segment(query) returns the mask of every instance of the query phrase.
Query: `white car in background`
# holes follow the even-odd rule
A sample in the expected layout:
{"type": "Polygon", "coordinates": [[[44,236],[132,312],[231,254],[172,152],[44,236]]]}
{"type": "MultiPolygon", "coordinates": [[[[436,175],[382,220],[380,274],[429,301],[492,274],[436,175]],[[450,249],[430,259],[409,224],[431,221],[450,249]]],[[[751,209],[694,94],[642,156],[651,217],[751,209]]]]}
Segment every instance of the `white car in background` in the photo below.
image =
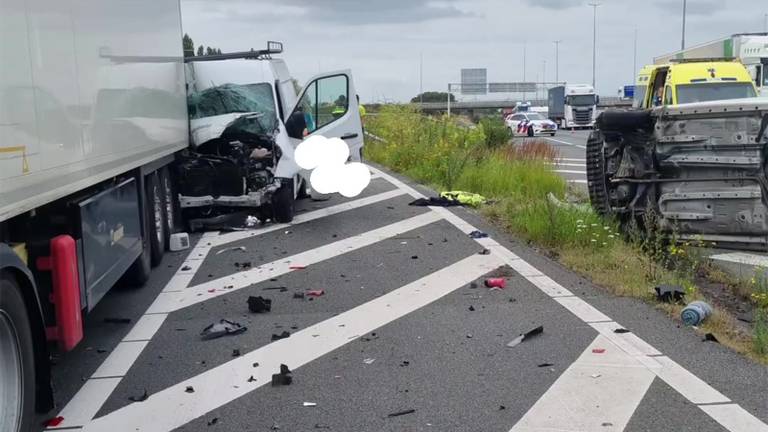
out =
{"type": "Polygon", "coordinates": [[[505,123],[513,135],[521,135],[531,137],[549,134],[547,135],[555,136],[557,129],[557,124],[536,112],[526,112],[524,113],[518,113],[510,115],[505,119],[505,123]]]}

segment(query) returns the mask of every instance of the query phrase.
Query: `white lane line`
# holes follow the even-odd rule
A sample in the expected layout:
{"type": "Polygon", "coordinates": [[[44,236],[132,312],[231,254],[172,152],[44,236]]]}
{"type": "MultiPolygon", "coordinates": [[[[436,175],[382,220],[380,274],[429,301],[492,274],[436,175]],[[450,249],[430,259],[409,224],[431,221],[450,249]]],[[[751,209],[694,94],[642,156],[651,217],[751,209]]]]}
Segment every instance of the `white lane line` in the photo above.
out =
{"type": "Polygon", "coordinates": [[[554,169],[553,171],[557,173],[570,174],[577,174],[586,176],[586,171],[571,170],[559,169],[554,169]]]}
{"type": "Polygon", "coordinates": [[[663,354],[655,348],[631,332],[627,333],[615,333],[616,329],[623,328],[617,323],[612,321],[610,322],[598,322],[590,323],[591,327],[610,340],[629,354],[635,356],[657,356],[663,354]]]}
{"type": "Polygon", "coordinates": [[[762,422],[750,413],[738,405],[734,404],[725,404],[723,405],[715,405],[701,406],[700,408],[721,425],[730,431],[759,432],[768,432],[768,425],[762,422]]]}
{"type": "Polygon", "coordinates": [[[551,166],[562,167],[578,167],[587,169],[586,168],[586,164],[584,163],[572,163],[552,162],[554,163],[549,163],[547,164],[551,166]]]}
{"type": "Polygon", "coordinates": [[[569,183],[586,184],[589,182],[587,180],[579,179],[567,179],[565,180],[569,183]]]}
{"type": "Polygon", "coordinates": [[[577,162],[581,162],[582,166],[586,164],[586,159],[582,158],[557,158],[556,161],[577,162]]]}
{"type": "Polygon", "coordinates": [[[527,278],[527,280],[551,297],[575,296],[574,294],[560,285],[556,282],[547,276],[543,275],[539,276],[531,276],[527,278]]]}
{"type": "Polygon", "coordinates": [[[614,432],[623,431],[654,380],[655,375],[634,358],[623,352],[604,336],[598,335],[576,361],[568,367],[554,383],[514,426],[510,432],[577,431],[607,431],[614,432]],[[604,354],[596,354],[591,351],[595,348],[605,348],[604,354]]]}
{"type": "MultiPolygon", "coordinates": [[[[667,357],[642,355],[635,358],[642,364],[691,402],[703,409],[704,405],[697,405],[702,403],[729,402],[731,401],[708,384],[667,357]]],[[[505,262],[549,296],[553,288],[549,282],[545,285],[534,277],[544,275],[535,268],[491,238],[483,238],[476,241],[496,254],[500,255],[505,262]]],[[[431,207],[432,210],[442,215],[450,222],[466,233],[473,231],[473,227],[445,208],[431,207]]],[[[761,427],[768,427],[761,421],[751,416],[743,410],[733,410],[728,413],[733,416],[728,424],[752,424],[753,421],[761,427]],[[738,419],[740,411],[747,414],[738,419]]],[[[379,175],[415,198],[423,198],[424,195],[392,176],[382,171],[371,168],[376,171],[379,175]]],[[[635,347],[627,354],[632,355],[635,349],[661,353],[639,337],[634,341],[635,347]]],[[[730,432],[747,432],[751,429],[730,428],[722,423],[730,432]]],[[[556,297],[555,301],[559,301],[568,297],[556,297]]],[[[536,432],[545,432],[538,429],[536,432]]]]}
{"type": "Polygon", "coordinates": [[[295,265],[308,266],[348,253],[384,240],[427,225],[440,220],[439,216],[432,212],[427,212],[420,215],[373,230],[275,261],[261,265],[251,270],[238,273],[213,280],[176,292],[161,292],[149,308],[147,313],[170,313],[195,304],[209,300],[293,271],[290,267],[295,265]]]}
{"type": "Polygon", "coordinates": [[[83,428],[84,432],[92,431],[129,432],[138,431],[171,431],[270,382],[272,374],[278,372],[280,363],[284,363],[294,370],[352,341],[361,336],[425,306],[502,265],[502,261],[492,255],[485,256],[473,255],[366,303],[293,334],[288,338],[274,342],[152,395],[146,401],[129,405],[94,420],[83,428]],[[193,386],[195,393],[185,393],[186,386],[193,386]],[[257,382],[247,382],[250,376],[255,378],[257,382]],[[260,363],[258,368],[251,367],[254,362],[260,363]]]}
{"type": "MultiPolygon", "coordinates": [[[[605,322],[611,321],[611,319],[607,316],[579,297],[572,296],[570,297],[559,297],[554,299],[556,301],[577,317],[586,323],[605,322]]],[[[529,280],[536,285],[536,280],[532,281],[529,277],[529,280]]]]}
{"type": "MultiPolygon", "coordinates": [[[[94,379],[96,375],[91,377],[58,414],[65,418],[58,427],[48,429],[76,428],[82,426],[92,419],[117,386],[124,374],[116,374],[109,378],[94,379]]],[[[214,244],[219,245],[238,240],[237,236],[229,234],[246,235],[250,238],[270,231],[263,229],[223,234],[212,232],[204,233],[163,289],[162,293],[180,292],[187,288],[201,264],[207,256],[214,244]],[[224,241],[218,238],[224,236],[224,241]]],[[[301,223],[386,200],[404,194],[402,190],[395,190],[351,201],[297,216],[291,225],[301,223]]],[[[148,310],[131,329],[122,342],[147,341],[152,339],[167,317],[168,313],[152,313],[148,310]]],[[[122,362],[121,351],[112,351],[102,364],[99,369],[122,362]]],[[[123,368],[130,368],[142,351],[138,350],[129,356],[130,364],[124,363],[123,368]]],[[[282,224],[268,227],[283,228],[290,225],[282,224]]]]}
{"type": "Polygon", "coordinates": [[[571,146],[578,147],[576,148],[586,149],[586,146],[572,143],[566,141],[560,140],[553,138],[544,138],[558,143],[565,144],[571,146]]]}
{"type": "Polygon", "coordinates": [[[713,260],[717,260],[730,262],[758,267],[768,267],[768,256],[749,253],[741,252],[734,252],[730,253],[726,253],[711,255],[709,258],[713,260]]]}
{"type": "Polygon", "coordinates": [[[112,350],[111,354],[99,367],[90,378],[120,377],[125,375],[148,343],[148,341],[133,341],[131,342],[121,342],[112,350]]]}
{"type": "Polygon", "coordinates": [[[245,239],[286,228],[290,226],[308,222],[314,220],[344,212],[404,195],[404,192],[398,189],[389,191],[324,208],[295,216],[293,222],[289,224],[274,224],[261,228],[252,230],[223,233],[214,238],[210,241],[212,247],[220,246],[229,243],[245,239]]]}

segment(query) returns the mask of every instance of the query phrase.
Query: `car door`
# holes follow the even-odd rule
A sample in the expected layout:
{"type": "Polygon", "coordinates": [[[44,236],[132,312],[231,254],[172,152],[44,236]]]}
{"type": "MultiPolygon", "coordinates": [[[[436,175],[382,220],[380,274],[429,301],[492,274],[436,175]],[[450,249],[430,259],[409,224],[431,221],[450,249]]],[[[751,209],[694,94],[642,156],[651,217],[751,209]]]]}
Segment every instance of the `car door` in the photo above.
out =
{"type": "Polygon", "coordinates": [[[512,116],[511,116],[508,124],[511,130],[513,135],[517,133],[518,129],[520,123],[524,117],[524,116],[520,114],[516,114],[512,116]]]}
{"type": "MultiPolygon", "coordinates": [[[[306,133],[304,137],[315,135],[320,135],[330,138],[337,137],[343,139],[350,148],[350,160],[360,162],[362,157],[363,133],[357,98],[352,75],[350,69],[322,74],[311,78],[303,88],[301,95],[291,113],[291,118],[301,112],[305,118],[306,133]]],[[[295,148],[303,138],[292,136],[291,140],[295,148]]]]}

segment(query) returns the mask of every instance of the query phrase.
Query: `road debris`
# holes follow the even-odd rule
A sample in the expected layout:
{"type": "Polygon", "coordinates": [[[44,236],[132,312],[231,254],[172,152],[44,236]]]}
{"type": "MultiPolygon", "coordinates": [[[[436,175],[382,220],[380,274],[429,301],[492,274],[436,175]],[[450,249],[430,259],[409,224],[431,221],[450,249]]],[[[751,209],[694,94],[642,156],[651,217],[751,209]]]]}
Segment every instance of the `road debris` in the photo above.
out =
{"type": "Polygon", "coordinates": [[[325,291],[322,289],[318,290],[310,290],[306,291],[305,295],[312,297],[319,297],[323,295],[324,295],[325,291]]]}
{"type": "Polygon", "coordinates": [[[619,334],[630,333],[630,330],[623,328],[617,328],[616,330],[615,328],[613,332],[619,334]]]}
{"type": "Polygon", "coordinates": [[[281,292],[287,292],[288,290],[288,288],[284,286],[279,286],[275,287],[266,287],[261,289],[264,290],[273,290],[281,292]]]}
{"type": "Polygon", "coordinates": [[[593,350],[592,348],[592,353],[597,354],[601,354],[605,353],[606,350],[603,348],[594,348],[593,350]]]}
{"type": "Polygon", "coordinates": [[[495,288],[504,289],[506,284],[506,280],[503,278],[489,278],[484,281],[486,287],[491,288],[495,288]]]}
{"type": "Polygon", "coordinates": [[[193,387],[194,386],[186,386],[185,391],[187,393],[194,393],[195,391],[193,387]]]}
{"type": "Polygon", "coordinates": [[[234,265],[237,268],[244,270],[252,268],[252,263],[249,261],[246,261],[242,262],[235,262],[234,265]]]}
{"type": "Polygon", "coordinates": [[[543,326],[539,326],[527,332],[522,334],[508,343],[506,347],[514,347],[518,345],[524,341],[543,333],[543,326]]]}
{"type": "Polygon", "coordinates": [[[537,367],[541,368],[545,367],[549,367],[554,366],[554,363],[546,362],[545,362],[537,365],[537,367]]]}
{"type": "Polygon", "coordinates": [[[289,368],[284,364],[280,364],[280,373],[272,375],[272,379],[271,384],[272,386],[289,385],[292,383],[292,373],[289,368]]]}
{"type": "Polygon", "coordinates": [[[413,255],[412,254],[411,259],[418,259],[418,255],[413,255]]]}
{"type": "Polygon", "coordinates": [[[248,378],[247,382],[255,382],[257,381],[256,378],[255,379],[253,375],[252,375],[248,378]]]}
{"type": "Polygon", "coordinates": [[[711,306],[707,303],[702,301],[693,301],[686,306],[681,312],[681,318],[684,324],[690,326],[698,326],[712,314],[713,310],[711,306]]]}
{"type": "Polygon", "coordinates": [[[236,348],[237,349],[233,349],[232,353],[232,357],[239,357],[241,354],[240,350],[236,348]]]}
{"type": "Polygon", "coordinates": [[[273,334],[271,338],[272,341],[276,341],[282,339],[284,339],[290,337],[290,332],[286,331],[283,331],[283,332],[278,335],[279,334],[273,334]]]}
{"type": "Polygon", "coordinates": [[[712,342],[719,343],[719,341],[715,336],[714,334],[710,333],[706,333],[704,337],[703,341],[708,342],[712,342]]]}
{"type": "Polygon", "coordinates": [[[252,227],[256,226],[259,222],[258,218],[254,216],[247,216],[243,224],[247,227],[252,227]]]}
{"type": "Polygon", "coordinates": [[[213,418],[207,422],[207,425],[209,426],[216,425],[214,424],[218,423],[218,417],[215,417],[213,418]]]}
{"type": "Polygon", "coordinates": [[[227,252],[239,251],[246,252],[247,248],[244,246],[237,246],[235,247],[231,247],[222,249],[216,252],[216,256],[227,252]]]}
{"type": "Polygon", "coordinates": [[[658,301],[668,303],[672,303],[673,301],[678,303],[684,301],[685,291],[681,286],[677,285],[662,284],[657,286],[654,288],[656,292],[658,301]]]}
{"type": "Polygon", "coordinates": [[[169,251],[175,252],[187,249],[190,247],[189,235],[185,232],[178,233],[170,234],[169,243],[169,251]]]}
{"type": "Polygon", "coordinates": [[[387,417],[391,418],[393,417],[397,417],[410,414],[415,413],[416,409],[408,409],[404,410],[388,414],[387,417]]]}
{"type": "Polygon", "coordinates": [[[602,375],[598,373],[594,374],[593,375],[592,373],[591,378],[595,379],[601,377],[602,375]]]}
{"type": "Polygon", "coordinates": [[[410,206],[427,206],[442,207],[457,206],[461,206],[461,203],[457,200],[444,197],[430,197],[428,198],[419,198],[409,203],[410,206]]]}
{"type": "Polygon", "coordinates": [[[234,335],[242,333],[246,331],[247,327],[235,322],[224,319],[221,319],[219,323],[211,324],[202,330],[200,334],[203,340],[208,340],[218,338],[227,335],[234,335]]]}
{"type": "Polygon", "coordinates": [[[484,232],[477,230],[475,230],[469,233],[469,237],[473,238],[474,239],[487,238],[488,236],[488,234],[484,232]]]}
{"type": "Polygon", "coordinates": [[[292,265],[288,267],[290,268],[288,269],[293,270],[302,270],[306,268],[306,266],[304,265],[292,265]]]}
{"type": "Polygon", "coordinates": [[[470,305],[468,309],[470,311],[475,311],[475,310],[474,306],[470,305]]]}
{"type": "Polygon", "coordinates": [[[489,249],[485,248],[481,251],[477,253],[480,255],[490,255],[491,251],[489,249]]]}
{"type": "Polygon", "coordinates": [[[192,270],[192,267],[188,265],[183,265],[185,266],[182,266],[180,270],[183,271],[188,271],[192,270]]]}
{"type": "Polygon", "coordinates": [[[501,410],[505,410],[506,408],[506,406],[504,405],[499,405],[499,408],[498,408],[501,412],[501,410]]]}
{"type": "Polygon", "coordinates": [[[260,296],[249,296],[247,300],[249,311],[253,313],[262,313],[271,311],[272,299],[264,298],[260,296]]]}
{"type": "Polygon", "coordinates": [[[103,321],[104,323],[119,324],[129,324],[132,320],[129,318],[106,317],[103,321]]]}
{"type": "Polygon", "coordinates": [[[60,416],[58,416],[47,420],[45,423],[45,426],[50,427],[54,427],[58,426],[64,421],[64,417],[60,416]]]}
{"type": "Polygon", "coordinates": [[[401,362],[399,366],[402,367],[406,367],[410,365],[410,362],[408,360],[405,360],[401,361],[401,362]]]}
{"type": "Polygon", "coordinates": [[[363,360],[363,364],[364,363],[369,365],[374,363],[375,362],[375,358],[367,358],[363,360]]]}
{"type": "Polygon", "coordinates": [[[293,298],[296,299],[303,299],[305,298],[305,294],[302,292],[297,292],[293,294],[293,298]]]}
{"type": "Polygon", "coordinates": [[[315,429],[330,429],[332,428],[328,425],[320,424],[321,423],[316,423],[314,426],[315,429]]]}
{"type": "Polygon", "coordinates": [[[148,399],[148,393],[146,388],[145,387],[143,394],[142,394],[138,396],[129,396],[129,398],[128,399],[134,402],[142,402],[148,399]]]}
{"type": "Polygon", "coordinates": [[[472,334],[468,334],[467,333],[466,338],[470,339],[474,337],[473,336],[472,334]]]}
{"type": "Polygon", "coordinates": [[[303,406],[306,407],[316,407],[317,405],[317,403],[313,402],[303,402],[303,406]]]}

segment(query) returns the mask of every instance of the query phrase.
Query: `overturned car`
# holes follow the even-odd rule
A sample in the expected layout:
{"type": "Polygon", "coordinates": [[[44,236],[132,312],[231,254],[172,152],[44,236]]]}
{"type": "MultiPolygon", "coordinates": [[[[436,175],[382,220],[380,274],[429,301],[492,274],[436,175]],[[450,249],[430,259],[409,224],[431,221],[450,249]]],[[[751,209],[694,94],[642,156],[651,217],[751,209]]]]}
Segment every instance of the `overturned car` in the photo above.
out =
{"type": "Polygon", "coordinates": [[[692,239],[715,243],[719,247],[730,247],[764,250],[768,249],[768,182],[766,161],[768,142],[768,99],[750,98],[666,106],[644,111],[607,111],[598,118],[596,127],[587,144],[587,167],[588,187],[592,206],[599,214],[615,216],[625,222],[651,215],[659,229],[681,239],[692,239]]]}
{"type": "Polygon", "coordinates": [[[190,144],[178,162],[178,185],[181,209],[192,231],[242,225],[247,216],[254,216],[262,221],[290,222],[294,215],[294,200],[307,190],[307,173],[302,173],[294,158],[295,147],[308,135],[342,136],[350,147],[350,155],[360,155],[362,145],[362,130],[350,71],[335,72],[314,77],[304,89],[301,99],[284,62],[270,56],[282,51],[282,44],[270,43],[267,50],[186,58],[186,67],[190,144]],[[332,106],[331,101],[343,100],[344,106],[332,106]]]}

